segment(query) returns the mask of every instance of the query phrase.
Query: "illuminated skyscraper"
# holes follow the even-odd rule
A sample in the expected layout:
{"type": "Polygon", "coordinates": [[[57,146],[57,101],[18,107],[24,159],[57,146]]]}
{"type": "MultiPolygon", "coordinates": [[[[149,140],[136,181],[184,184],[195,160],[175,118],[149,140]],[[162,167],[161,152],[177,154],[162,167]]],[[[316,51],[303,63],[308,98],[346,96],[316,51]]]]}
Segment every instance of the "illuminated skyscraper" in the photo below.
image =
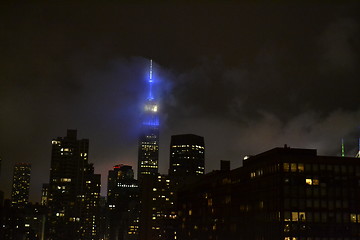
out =
{"type": "Polygon", "coordinates": [[[150,60],[150,71],[148,83],[149,83],[149,92],[144,108],[142,119],[141,134],[140,132],[138,151],[138,179],[141,179],[141,176],[146,175],[158,175],[158,166],[159,144],[159,125],[158,106],[152,92],[153,79],[152,74],[152,60],[150,60]]]}
{"type": "Polygon", "coordinates": [[[47,225],[48,235],[47,239],[54,240],[65,240],[74,239],[89,240],[98,239],[97,234],[100,188],[100,175],[94,173],[93,165],[88,163],[88,158],[89,140],[85,139],[77,140],[77,130],[67,130],[67,136],[55,138],[52,142],[52,154],[51,161],[50,180],[48,188],[48,203],[49,211],[47,225]]]}
{"type": "Polygon", "coordinates": [[[12,191],[11,200],[12,206],[20,207],[24,207],[28,202],[29,197],[30,181],[31,165],[28,163],[16,163],[14,167],[13,180],[12,191]]]}
{"type": "Polygon", "coordinates": [[[184,134],[180,135],[174,135],[171,137],[170,152],[170,165],[169,174],[172,179],[177,183],[194,176],[203,175],[205,171],[205,153],[204,138],[193,134],[184,134]]]}

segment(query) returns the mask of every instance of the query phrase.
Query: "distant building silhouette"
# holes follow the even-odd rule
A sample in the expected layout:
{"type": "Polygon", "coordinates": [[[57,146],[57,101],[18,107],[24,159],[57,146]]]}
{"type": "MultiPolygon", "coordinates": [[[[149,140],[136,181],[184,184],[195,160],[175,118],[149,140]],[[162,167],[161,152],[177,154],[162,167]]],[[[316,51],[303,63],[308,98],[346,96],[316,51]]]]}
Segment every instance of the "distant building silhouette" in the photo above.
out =
{"type": "Polygon", "coordinates": [[[181,135],[175,135],[171,136],[170,151],[170,163],[169,176],[176,182],[182,182],[189,178],[196,176],[203,175],[205,172],[205,151],[204,138],[193,134],[183,134],[181,135]]]}
{"type": "Polygon", "coordinates": [[[48,205],[49,189],[49,184],[46,183],[42,185],[41,200],[41,205],[46,206],[48,205]]]}
{"type": "Polygon", "coordinates": [[[52,141],[52,148],[51,163],[50,178],[48,190],[48,205],[49,211],[47,225],[47,231],[48,239],[53,240],[59,240],[80,239],[84,240],[93,239],[97,239],[99,205],[100,189],[100,175],[94,173],[93,165],[88,163],[89,147],[89,140],[85,139],[77,140],[77,130],[67,130],[67,136],[57,138],[52,141]]]}
{"type": "Polygon", "coordinates": [[[244,161],[243,166],[230,171],[226,169],[212,172],[184,187],[179,193],[179,204],[180,234],[178,239],[187,240],[206,240],[210,239],[227,240],[263,240],[338,239],[359,239],[360,233],[360,163],[357,158],[317,156],[316,150],[286,148],[277,148],[251,157],[244,161]]]}
{"type": "Polygon", "coordinates": [[[11,207],[11,201],[8,199],[6,199],[2,211],[0,215],[2,219],[0,227],[0,239],[9,240],[18,240],[22,239],[29,240],[34,240],[43,239],[44,235],[46,215],[46,207],[36,204],[29,203],[20,207],[16,205],[11,207]]]}
{"type": "Polygon", "coordinates": [[[107,204],[108,212],[108,240],[137,239],[138,235],[139,221],[139,189],[137,181],[134,178],[134,173],[131,166],[119,164],[119,165],[114,166],[113,170],[110,170],[108,176],[107,204]]]}
{"type": "Polygon", "coordinates": [[[13,176],[13,180],[11,198],[11,205],[15,207],[21,208],[28,204],[29,198],[30,185],[31,169],[31,164],[27,163],[16,163],[14,167],[13,176]]]}

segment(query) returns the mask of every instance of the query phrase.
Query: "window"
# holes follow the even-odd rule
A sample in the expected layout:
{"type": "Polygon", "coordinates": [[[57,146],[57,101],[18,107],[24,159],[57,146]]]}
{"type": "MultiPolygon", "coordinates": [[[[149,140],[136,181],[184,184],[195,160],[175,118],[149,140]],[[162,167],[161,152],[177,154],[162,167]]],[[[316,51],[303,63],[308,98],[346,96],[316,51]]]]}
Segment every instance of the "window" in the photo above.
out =
{"type": "Polygon", "coordinates": [[[352,213],[351,215],[350,213],[350,220],[352,223],[356,223],[357,221],[357,219],[356,214],[352,213]]]}
{"type": "Polygon", "coordinates": [[[313,179],[313,185],[319,185],[319,180],[317,179],[313,179]]]}
{"type": "Polygon", "coordinates": [[[306,220],[305,213],[306,212],[292,212],[292,221],[304,221],[306,220]]]}
{"type": "Polygon", "coordinates": [[[284,163],[283,166],[284,172],[289,172],[289,163],[284,163]]]}
{"type": "Polygon", "coordinates": [[[305,212],[299,212],[299,221],[305,221],[306,220],[305,216],[305,212]]]}
{"type": "Polygon", "coordinates": [[[351,213],[350,216],[350,222],[353,223],[360,223],[360,214],[351,213]]]}
{"type": "Polygon", "coordinates": [[[304,164],[300,163],[298,165],[298,171],[300,172],[304,172],[304,164]]]}
{"type": "Polygon", "coordinates": [[[292,212],[292,221],[298,221],[299,220],[298,216],[298,212],[292,212]]]}
{"type": "Polygon", "coordinates": [[[317,179],[313,178],[315,179],[307,178],[306,177],[305,181],[307,185],[319,185],[319,179],[317,179]]]}

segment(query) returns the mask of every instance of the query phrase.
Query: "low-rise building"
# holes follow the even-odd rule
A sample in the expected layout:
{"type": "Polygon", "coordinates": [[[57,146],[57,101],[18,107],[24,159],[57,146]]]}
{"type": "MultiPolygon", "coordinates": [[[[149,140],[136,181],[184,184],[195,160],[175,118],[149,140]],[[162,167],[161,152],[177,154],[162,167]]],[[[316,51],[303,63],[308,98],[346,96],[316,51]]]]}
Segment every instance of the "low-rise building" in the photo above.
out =
{"type": "Polygon", "coordinates": [[[232,170],[215,171],[205,175],[199,180],[188,185],[179,192],[179,206],[180,234],[179,239],[186,240],[206,239],[229,240],[349,240],[360,239],[360,162],[358,158],[318,156],[316,150],[304,149],[276,148],[244,160],[242,167],[232,170]]]}

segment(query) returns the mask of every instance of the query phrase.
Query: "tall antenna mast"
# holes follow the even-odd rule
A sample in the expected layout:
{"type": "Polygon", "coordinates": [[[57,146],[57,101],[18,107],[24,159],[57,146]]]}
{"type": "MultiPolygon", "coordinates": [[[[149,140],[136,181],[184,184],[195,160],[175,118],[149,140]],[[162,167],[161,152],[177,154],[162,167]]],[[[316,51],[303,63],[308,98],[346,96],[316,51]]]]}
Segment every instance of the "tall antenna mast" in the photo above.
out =
{"type": "Polygon", "coordinates": [[[148,83],[149,81],[149,94],[148,98],[149,100],[153,100],[152,91],[152,85],[153,81],[152,76],[153,75],[152,72],[152,59],[150,59],[150,65],[149,78],[148,83]]]}
{"type": "Polygon", "coordinates": [[[345,151],[344,144],[344,140],[342,137],[341,151],[341,156],[344,157],[345,157],[345,151]]]}

